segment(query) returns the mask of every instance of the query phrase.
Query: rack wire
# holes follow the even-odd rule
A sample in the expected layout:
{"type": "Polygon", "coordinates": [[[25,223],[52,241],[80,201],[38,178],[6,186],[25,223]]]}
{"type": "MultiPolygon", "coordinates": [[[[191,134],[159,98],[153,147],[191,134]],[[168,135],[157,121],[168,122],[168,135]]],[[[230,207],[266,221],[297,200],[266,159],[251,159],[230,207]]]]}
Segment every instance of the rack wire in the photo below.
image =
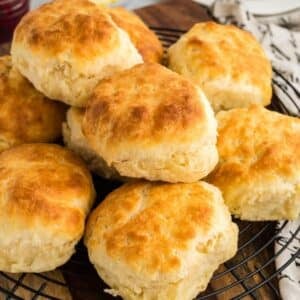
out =
{"type": "MultiPolygon", "coordinates": [[[[276,253],[274,253],[274,243],[281,231],[287,226],[287,221],[277,228],[275,222],[244,222],[235,220],[240,230],[238,251],[235,257],[220,267],[211,280],[208,289],[197,297],[197,300],[208,299],[261,299],[260,288],[265,287],[272,299],[280,299],[280,294],[278,288],[277,276],[295,260],[300,254],[300,249],[284,263],[279,269],[275,269],[274,261],[291,243],[294,238],[300,239],[300,225],[291,235],[284,246],[276,253]]],[[[43,299],[56,300],[61,299],[52,293],[54,287],[58,287],[71,293],[70,298],[91,300],[98,299],[116,299],[104,293],[105,284],[102,282],[89,262],[85,247],[80,243],[75,254],[68,263],[58,270],[62,275],[60,280],[50,272],[41,274],[11,274],[0,272],[0,299],[12,300],[43,299]],[[34,277],[35,285],[29,284],[27,280],[28,276],[34,277]]],[[[158,35],[166,49],[180,37],[184,30],[168,28],[152,28],[158,35]]],[[[118,183],[109,182],[95,177],[95,186],[101,186],[99,198],[103,198],[109,191],[116,187],[118,183]]],[[[269,108],[288,115],[288,110],[280,100],[274,97],[269,108]]],[[[294,104],[300,113],[300,108],[296,102],[294,104]]],[[[272,83],[280,88],[277,81],[272,83]]],[[[299,93],[296,89],[294,93],[299,93]]]]}

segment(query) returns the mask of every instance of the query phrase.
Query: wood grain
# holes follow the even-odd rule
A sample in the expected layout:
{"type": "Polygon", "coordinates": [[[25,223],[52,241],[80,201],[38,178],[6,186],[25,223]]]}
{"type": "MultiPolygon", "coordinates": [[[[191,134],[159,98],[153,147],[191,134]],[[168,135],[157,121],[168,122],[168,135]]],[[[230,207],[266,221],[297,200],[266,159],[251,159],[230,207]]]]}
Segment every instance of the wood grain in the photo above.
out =
{"type": "Polygon", "coordinates": [[[136,10],[136,11],[149,26],[165,28],[172,28],[176,29],[187,30],[194,24],[201,21],[206,21],[211,19],[207,12],[205,8],[194,2],[186,0],[174,0],[147,7],[136,10]]]}
{"type": "Polygon", "coordinates": [[[0,44],[0,56],[9,54],[10,50],[10,43],[6,43],[4,44],[0,44]]]}
{"type": "MultiPolygon", "coordinates": [[[[40,297],[35,299],[47,299],[45,297],[48,295],[58,299],[69,300],[73,299],[66,284],[63,276],[60,270],[55,270],[55,271],[38,274],[22,274],[0,273],[0,287],[6,290],[12,291],[14,295],[26,300],[33,299],[37,298],[37,293],[41,295],[40,297]]],[[[13,299],[6,297],[0,293],[0,299],[13,299]]]]}

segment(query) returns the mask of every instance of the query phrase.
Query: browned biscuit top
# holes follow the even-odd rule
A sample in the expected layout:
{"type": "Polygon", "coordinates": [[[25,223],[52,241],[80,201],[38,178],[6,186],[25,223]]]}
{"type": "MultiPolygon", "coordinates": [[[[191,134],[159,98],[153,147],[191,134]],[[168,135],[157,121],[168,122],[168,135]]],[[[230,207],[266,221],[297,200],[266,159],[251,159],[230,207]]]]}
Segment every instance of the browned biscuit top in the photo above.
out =
{"type": "Polygon", "coordinates": [[[29,81],[20,74],[17,70],[12,67],[11,58],[8,56],[0,57],[0,112],[0,151],[17,144],[35,142],[51,142],[58,138],[61,134],[61,129],[62,123],[65,118],[66,107],[62,104],[48,99],[34,88],[29,81]]]}
{"type": "Polygon", "coordinates": [[[287,179],[297,178],[300,168],[300,119],[287,116],[256,106],[245,109],[236,109],[226,112],[221,112],[217,115],[218,125],[218,148],[220,159],[218,166],[209,177],[209,181],[217,186],[224,192],[226,192],[243,185],[252,184],[255,182],[267,182],[272,179],[281,177],[287,179]]]}
{"type": "Polygon", "coordinates": [[[53,232],[55,232],[59,235],[74,236],[82,234],[84,226],[84,220],[86,215],[92,204],[94,197],[94,191],[91,177],[89,173],[81,160],[71,152],[57,145],[45,144],[24,144],[5,151],[0,154],[0,219],[1,223],[8,218],[13,219],[16,227],[21,223],[24,228],[33,229],[39,224],[53,232]]]}
{"type": "Polygon", "coordinates": [[[74,1],[61,0],[56,0],[48,4],[45,4],[25,15],[17,27],[14,36],[14,42],[18,44],[25,44],[30,47],[31,51],[35,51],[48,56],[54,56],[67,50],[74,56],[83,61],[108,53],[119,44],[118,33],[115,26],[109,16],[95,4],[87,0],[77,0],[75,5],[74,1]]]}
{"type": "Polygon", "coordinates": [[[207,83],[214,80],[219,80],[225,84],[229,82],[235,83],[238,91],[239,84],[244,84],[260,91],[262,104],[269,104],[271,97],[271,78],[272,74],[271,65],[262,48],[258,42],[252,34],[233,25],[223,25],[212,22],[203,22],[195,25],[176,43],[170,48],[169,53],[170,66],[173,70],[182,74],[187,75],[202,87],[207,83]]]}
{"type": "Polygon", "coordinates": [[[115,8],[109,9],[109,13],[115,23],[129,34],[129,36],[143,58],[145,62],[160,62],[162,58],[163,54],[163,49],[161,44],[155,33],[151,31],[143,21],[135,14],[121,7],[117,7],[115,8]]]}
{"type": "Polygon", "coordinates": [[[193,141],[198,134],[203,134],[209,125],[207,120],[207,116],[198,89],[186,79],[160,65],[147,63],[133,67],[99,83],[88,104],[83,123],[83,130],[89,141],[97,147],[98,141],[113,148],[115,145],[139,143],[145,146],[150,146],[165,140],[182,142],[193,141]]]}
{"type": "MultiPolygon", "coordinates": [[[[154,273],[163,274],[173,272],[180,269],[184,260],[180,255],[181,251],[187,253],[191,248],[191,242],[200,237],[209,238],[213,236],[212,232],[219,213],[219,200],[215,190],[207,187],[208,185],[200,182],[189,184],[175,184],[137,182],[126,184],[113,192],[93,211],[87,225],[86,240],[90,252],[101,243],[109,257],[117,261],[121,261],[133,269],[149,274],[154,273]]],[[[228,221],[231,217],[227,212],[228,221]]],[[[223,203],[220,207],[223,209],[223,203]]]]}

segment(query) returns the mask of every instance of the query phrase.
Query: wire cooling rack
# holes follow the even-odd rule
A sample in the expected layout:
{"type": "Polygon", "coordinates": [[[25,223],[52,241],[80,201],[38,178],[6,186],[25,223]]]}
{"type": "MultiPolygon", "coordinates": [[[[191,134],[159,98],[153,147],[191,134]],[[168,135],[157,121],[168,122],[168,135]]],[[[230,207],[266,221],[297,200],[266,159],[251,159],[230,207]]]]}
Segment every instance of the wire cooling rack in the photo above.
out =
{"type": "MultiPolygon", "coordinates": [[[[214,275],[206,291],[200,294],[196,299],[280,299],[277,278],[280,272],[290,265],[300,255],[299,251],[288,259],[279,269],[275,269],[274,261],[291,243],[296,238],[300,239],[300,226],[294,231],[284,245],[278,252],[274,254],[274,243],[283,229],[288,225],[286,221],[278,227],[275,222],[244,222],[235,220],[239,227],[239,244],[238,251],[235,257],[221,266],[214,275]]],[[[92,266],[88,261],[86,250],[81,242],[77,247],[76,253],[67,264],[55,271],[41,274],[11,274],[0,272],[0,299],[27,299],[49,299],[54,300],[61,299],[66,300],[72,298],[76,300],[116,299],[104,293],[105,284],[100,279],[92,266]],[[61,296],[62,291],[65,296],[61,296]]],[[[177,40],[184,31],[175,29],[163,28],[152,28],[157,34],[161,40],[165,49],[177,40]]],[[[98,200],[120,184],[95,178],[95,184],[98,189],[98,200]]],[[[289,110],[275,97],[268,108],[287,114],[289,110]]],[[[300,109],[295,102],[298,112],[300,109]]]]}

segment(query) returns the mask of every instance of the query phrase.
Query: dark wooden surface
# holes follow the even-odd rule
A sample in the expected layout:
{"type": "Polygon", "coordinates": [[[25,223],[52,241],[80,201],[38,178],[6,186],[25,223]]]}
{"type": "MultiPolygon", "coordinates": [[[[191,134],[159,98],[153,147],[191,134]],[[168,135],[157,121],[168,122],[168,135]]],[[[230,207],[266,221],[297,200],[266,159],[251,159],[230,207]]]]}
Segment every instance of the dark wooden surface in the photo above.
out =
{"type": "Polygon", "coordinates": [[[174,28],[183,30],[187,30],[194,24],[198,22],[210,20],[210,18],[205,9],[198,4],[194,2],[187,0],[174,0],[172,1],[167,1],[160,4],[155,5],[139,9],[136,11],[143,19],[149,26],[159,27],[166,28],[174,28]]]}
{"type": "MultiPolygon", "coordinates": [[[[206,292],[200,295],[204,295],[210,292],[225,288],[241,279],[245,278],[249,273],[254,272],[273,256],[273,244],[271,244],[262,251],[255,253],[274,235],[274,224],[270,223],[268,228],[256,239],[252,243],[247,243],[258,231],[266,225],[263,223],[254,223],[240,236],[239,245],[244,245],[243,249],[230,261],[226,265],[222,265],[216,273],[220,272],[237,265],[234,270],[226,275],[214,280],[212,280],[206,292]],[[248,259],[252,254],[256,254],[252,259],[248,259]],[[245,263],[239,264],[244,261],[245,263]]],[[[211,19],[205,9],[199,5],[187,0],[175,0],[144,8],[137,10],[137,12],[145,21],[149,25],[154,27],[171,28],[185,30],[189,29],[194,23],[211,19]]],[[[94,269],[88,262],[86,251],[82,245],[80,245],[76,254],[71,261],[61,268],[63,274],[72,296],[74,300],[106,300],[117,299],[103,293],[104,283],[101,282],[94,269]]],[[[245,291],[249,288],[259,283],[273,274],[275,270],[273,262],[261,271],[238,284],[226,291],[207,299],[230,299],[245,291]]],[[[263,287],[242,299],[275,299],[279,297],[273,292],[277,288],[277,281],[275,278],[271,283],[263,287]]],[[[114,188],[117,184],[106,181],[96,179],[96,185],[99,192],[98,199],[103,199],[104,195],[114,188]]],[[[57,290],[52,292],[57,297],[63,299],[69,299],[68,292],[65,288],[63,291],[57,290]]],[[[241,222],[239,226],[241,230],[249,224],[241,222]]],[[[2,53],[8,50],[7,46],[2,52],[2,53]]],[[[52,289],[57,289],[54,285],[52,289]]]]}

